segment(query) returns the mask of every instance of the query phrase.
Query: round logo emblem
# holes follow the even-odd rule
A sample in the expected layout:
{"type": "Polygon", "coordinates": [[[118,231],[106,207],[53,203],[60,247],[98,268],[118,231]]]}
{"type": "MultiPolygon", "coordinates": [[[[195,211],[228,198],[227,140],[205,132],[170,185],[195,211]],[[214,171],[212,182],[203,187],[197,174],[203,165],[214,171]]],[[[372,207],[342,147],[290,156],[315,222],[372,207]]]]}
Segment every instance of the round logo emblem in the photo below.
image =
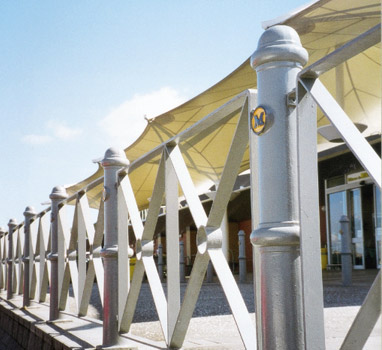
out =
{"type": "Polygon", "coordinates": [[[250,115],[251,119],[251,127],[254,132],[258,135],[260,135],[264,130],[266,123],[267,119],[267,115],[265,109],[260,106],[255,109],[251,111],[250,115]]]}

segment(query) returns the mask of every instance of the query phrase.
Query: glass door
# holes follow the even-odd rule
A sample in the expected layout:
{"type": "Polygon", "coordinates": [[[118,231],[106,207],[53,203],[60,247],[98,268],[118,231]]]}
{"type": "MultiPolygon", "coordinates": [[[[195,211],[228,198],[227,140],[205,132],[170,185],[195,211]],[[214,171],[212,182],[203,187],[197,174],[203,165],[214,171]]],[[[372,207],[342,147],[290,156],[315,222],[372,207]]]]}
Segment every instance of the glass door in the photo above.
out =
{"type": "Polygon", "coordinates": [[[350,204],[349,209],[349,213],[350,227],[352,236],[353,256],[353,265],[354,269],[364,269],[365,267],[364,245],[363,224],[362,210],[361,197],[361,191],[360,187],[355,189],[349,190],[349,200],[350,204]]]}
{"type": "Polygon", "coordinates": [[[376,250],[377,264],[377,268],[381,268],[381,232],[382,234],[381,227],[382,216],[381,209],[381,192],[379,188],[375,186],[374,188],[375,194],[374,196],[375,200],[374,206],[375,208],[374,220],[375,230],[376,250]]]}
{"type": "Polygon", "coordinates": [[[330,231],[329,240],[329,264],[335,265],[336,264],[341,264],[341,240],[340,225],[339,221],[342,215],[347,215],[347,208],[346,191],[339,191],[328,195],[329,218],[329,233],[330,231]]]}

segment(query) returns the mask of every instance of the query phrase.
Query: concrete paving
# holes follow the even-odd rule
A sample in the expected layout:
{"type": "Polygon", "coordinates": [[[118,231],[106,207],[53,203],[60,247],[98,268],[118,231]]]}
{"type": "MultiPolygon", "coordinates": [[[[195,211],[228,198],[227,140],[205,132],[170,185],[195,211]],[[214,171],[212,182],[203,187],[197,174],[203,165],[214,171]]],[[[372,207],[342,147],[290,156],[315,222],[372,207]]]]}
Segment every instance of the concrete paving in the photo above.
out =
{"type": "MultiPolygon", "coordinates": [[[[184,349],[244,349],[238,332],[221,287],[218,283],[203,285],[194,315],[187,333],[184,349]]],[[[368,270],[364,271],[354,271],[353,285],[349,287],[342,287],[340,272],[324,272],[324,300],[325,308],[324,312],[327,350],[333,350],[339,348],[348,330],[376,275],[377,270],[368,270]]],[[[92,305],[89,311],[89,317],[78,318],[69,313],[62,313],[64,320],[53,324],[40,324],[44,331],[55,337],[61,337],[63,342],[70,348],[82,349],[93,348],[102,343],[102,327],[99,297],[97,297],[96,288],[92,297],[92,305]]],[[[149,287],[144,282],[130,333],[122,335],[121,339],[132,348],[145,349],[166,349],[165,345],[159,322],[158,322],[149,287]]],[[[239,286],[255,326],[254,300],[252,283],[246,283],[239,286]]],[[[379,319],[364,349],[369,350],[381,349],[381,322],[379,319]]],[[[32,314],[40,319],[47,319],[49,312],[48,303],[34,303],[33,307],[25,311],[17,310],[18,313],[26,312],[32,314]]],[[[20,295],[11,301],[20,308],[22,300],[20,295]]],[[[184,292],[186,285],[182,285],[182,295],[184,292]]],[[[5,349],[13,349],[12,346],[5,349]]]]}

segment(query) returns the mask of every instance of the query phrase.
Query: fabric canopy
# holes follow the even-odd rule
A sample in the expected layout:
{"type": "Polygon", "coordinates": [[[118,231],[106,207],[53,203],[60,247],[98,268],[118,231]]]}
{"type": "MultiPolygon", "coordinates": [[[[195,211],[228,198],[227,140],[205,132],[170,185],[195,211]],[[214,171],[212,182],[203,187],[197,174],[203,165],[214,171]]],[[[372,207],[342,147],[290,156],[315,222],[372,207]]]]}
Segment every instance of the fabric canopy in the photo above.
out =
{"type": "MultiPolygon", "coordinates": [[[[309,52],[308,66],[376,25],[380,24],[380,2],[376,0],[324,0],[315,2],[298,11],[276,20],[264,23],[264,29],[280,23],[293,27],[299,34],[302,44],[309,52]]],[[[257,89],[256,72],[251,68],[248,59],[224,79],[201,94],[180,106],[149,121],[142,135],[131,145],[125,149],[126,156],[132,163],[170,138],[186,129],[246,89],[257,89]]],[[[381,133],[381,119],[380,115],[381,105],[380,43],[347,61],[338,68],[333,69],[323,75],[320,79],[341,105],[354,122],[360,122],[367,125],[365,136],[381,133]]],[[[196,140],[191,144],[180,144],[187,164],[196,187],[202,192],[218,180],[224,166],[225,159],[235,128],[237,115],[201,140],[196,140]]],[[[146,208],[153,189],[160,156],[160,154],[148,162],[133,169],[129,174],[134,189],[137,202],[140,209],[146,208]]],[[[98,207],[103,185],[100,179],[104,173],[100,166],[98,171],[88,178],[66,189],[72,195],[96,180],[96,185],[86,192],[91,206],[98,207]]],[[[319,135],[318,142],[318,152],[334,146],[319,135]]],[[[317,119],[318,127],[330,123],[319,110],[317,119]]],[[[241,171],[249,169],[249,155],[247,150],[244,156],[241,167],[241,171]]]]}

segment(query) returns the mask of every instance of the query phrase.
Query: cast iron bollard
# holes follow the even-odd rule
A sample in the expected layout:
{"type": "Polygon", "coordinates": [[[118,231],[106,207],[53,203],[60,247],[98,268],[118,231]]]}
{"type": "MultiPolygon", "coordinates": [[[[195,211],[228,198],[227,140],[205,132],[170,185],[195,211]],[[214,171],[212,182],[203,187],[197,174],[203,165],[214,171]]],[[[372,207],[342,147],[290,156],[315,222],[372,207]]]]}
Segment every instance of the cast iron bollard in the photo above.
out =
{"type": "Polygon", "coordinates": [[[62,186],[55,186],[50,194],[51,204],[51,251],[47,258],[51,263],[50,295],[50,308],[49,321],[56,321],[59,317],[59,283],[58,260],[58,221],[59,203],[63,200],[67,198],[67,194],[65,188],[62,186]]]}
{"type": "Polygon", "coordinates": [[[239,240],[239,279],[240,283],[245,283],[246,281],[246,273],[247,275],[246,266],[246,262],[245,243],[245,233],[243,230],[239,230],[238,234],[239,240]]]}
{"type": "Polygon", "coordinates": [[[162,244],[159,244],[158,247],[158,271],[159,277],[161,282],[163,282],[164,277],[163,270],[163,248],[162,244]]]}
{"type": "Polygon", "coordinates": [[[296,115],[292,113],[294,107],[287,105],[287,97],[296,87],[297,75],[308,60],[307,52],[302,46],[297,32],[288,26],[275,26],[266,30],[259,40],[258,47],[251,58],[251,65],[257,71],[258,91],[258,107],[251,114],[252,137],[257,137],[257,149],[251,147],[251,152],[257,152],[258,164],[251,164],[251,172],[258,172],[258,183],[253,190],[258,192],[258,207],[253,210],[259,210],[259,223],[251,235],[251,242],[254,246],[256,267],[255,280],[255,295],[258,342],[258,349],[283,349],[304,350],[304,332],[300,251],[300,234],[299,215],[297,151],[297,128],[296,115]]]}
{"type": "Polygon", "coordinates": [[[341,260],[342,282],[343,286],[350,286],[352,283],[352,256],[351,247],[350,242],[351,244],[350,229],[350,222],[347,216],[343,215],[340,219],[340,223],[341,229],[340,233],[342,234],[341,241],[341,260]]]}
{"type": "Polygon", "coordinates": [[[36,213],[33,207],[28,206],[23,213],[25,218],[24,223],[24,233],[25,237],[24,242],[24,252],[23,259],[24,267],[23,290],[23,307],[30,306],[30,286],[31,274],[30,253],[31,242],[30,233],[30,226],[36,213]]]}
{"type": "Polygon", "coordinates": [[[185,242],[181,241],[179,243],[179,248],[180,252],[179,256],[180,262],[180,282],[184,283],[185,281],[185,270],[184,253],[184,243],[185,242]]]}
{"type": "Polygon", "coordinates": [[[7,276],[8,274],[7,283],[7,298],[8,300],[12,298],[13,296],[13,292],[14,288],[13,283],[13,268],[14,264],[13,257],[13,235],[14,231],[17,226],[17,222],[16,219],[10,219],[9,223],[8,224],[9,229],[8,230],[8,257],[7,261],[8,265],[8,271],[7,276]]]}
{"type": "Polygon", "coordinates": [[[129,162],[123,150],[119,150],[114,148],[110,148],[105,152],[105,156],[101,163],[104,170],[104,188],[103,192],[104,210],[104,246],[101,252],[104,264],[104,304],[103,333],[103,347],[114,346],[120,344],[120,338],[118,332],[118,238],[118,175],[119,171],[128,166],[129,162]]]}
{"type": "Polygon", "coordinates": [[[3,254],[7,251],[4,249],[5,241],[5,235],[6,231],[4,227],[0,227],[0,237],[1,243],[0,247],[1,251],[1,259],[0,264],[1,262],[0,277],[0,289],[5,289],[6,287],[7,279],[7,275],[6,256],[3,254]]]}

